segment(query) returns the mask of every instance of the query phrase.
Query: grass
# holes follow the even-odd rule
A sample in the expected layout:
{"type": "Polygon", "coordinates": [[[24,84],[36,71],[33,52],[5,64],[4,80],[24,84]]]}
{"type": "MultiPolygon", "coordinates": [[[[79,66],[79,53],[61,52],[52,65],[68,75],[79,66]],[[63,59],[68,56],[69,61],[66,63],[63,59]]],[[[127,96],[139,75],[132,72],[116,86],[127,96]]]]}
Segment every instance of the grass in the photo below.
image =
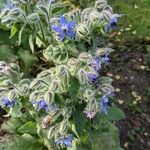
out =
{"type": "Polygon", "coordinates": [[[150,4],[150,0],[108,0],[109,4],[110,4],[113,6],[114,10],[116,13],[125,14],[122,18],[119,25],[121,29],[121,32],[125,32],[122,34],[124,37],[125,38],[150,38],[150,4]]]}

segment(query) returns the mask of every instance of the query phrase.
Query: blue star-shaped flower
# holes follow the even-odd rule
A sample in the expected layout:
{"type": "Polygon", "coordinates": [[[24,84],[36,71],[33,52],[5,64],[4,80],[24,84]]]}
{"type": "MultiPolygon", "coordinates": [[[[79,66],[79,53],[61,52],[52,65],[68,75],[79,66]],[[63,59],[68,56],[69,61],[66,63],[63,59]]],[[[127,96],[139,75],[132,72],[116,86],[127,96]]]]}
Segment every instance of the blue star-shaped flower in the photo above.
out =
{"type": "Polygon", "coordinates": [[[72,142],[74,138],[72,134],[69,134],[71,135],[61,137],[56,140],[55,143],[58,145],[62,145],[63,144],[67,147],[71,147],[72,146],[72,142]]]}
{"type": "Polygon", "coordinates": [[[12,101],[7,98],[3,98],[5,99],[2,99],[2,107],[8,107],[12,108],[14,106],[16,101],[14,100],[12,101]]]}
{"type": "Polygon", "coordinates": [[[111,30],[115,30],[117,26],[118,18],[119,17],[123,16],[118,14],[113,14],[110,18],[110,19],[109,23],[105,26],[105,31],[108,32],[111,30]]]}
{"type": "Polygon", "coordinates": [[[58,33],[58,36],[61,41],[64,40],[64,39],[70,37],[68,38],[73,38],[75,36],[74,25],[75,27],[75,22],[73,21],[68,22],[62,15],[59,20],[59,25],[54,25],[52,26],[52,30],[57,33],[58,33]]]}
{"type": "Polygon", "coordinates": [[[34,100],[32,103],[32,104],[37,106],[37,110],[39,111],[43,109],[46,111],[48,111],[49,107],[49,106],[45,100],[38,101],[34,100]]]}

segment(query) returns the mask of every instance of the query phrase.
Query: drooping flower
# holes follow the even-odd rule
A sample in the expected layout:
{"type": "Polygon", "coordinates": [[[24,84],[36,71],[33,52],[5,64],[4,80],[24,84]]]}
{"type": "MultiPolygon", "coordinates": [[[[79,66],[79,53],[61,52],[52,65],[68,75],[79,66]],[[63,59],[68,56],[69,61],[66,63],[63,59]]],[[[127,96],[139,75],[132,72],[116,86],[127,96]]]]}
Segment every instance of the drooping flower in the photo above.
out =
{"type": "Polygon", "coordinates": [[[49,107],[49,106],[45,100],[41,100],[41,101],[34,100],[32,103],[32,104],[37,106],[37,110],[39,111],[43,109],[46,111],[48,111],[49,107]]]}
{"type": "Polygon", "coordinates": [[[95,74],[91,72],[90,72],[88,73],[87,74],[88,79],[92,82],[92,83],[97,81],[98,76],[95,74]]]}
{"type": "Polygon", "coordinates": [[[15,104],[16,101],[14,100],[11,101],[11,100],[7,98],[3,98],[5,99],[2,99],[2,107],[7,107],[12,108],[15,104]]]}
{"type": "Polygon", "coordinates": [[[105,55],[105,56],[101,58],[102,63],[103,63],[107,65],[110,63],[109,53],[107,51],[105,55]]]}
{"type": "Polygon", "coordinates": [[[62,15],[59,20],[59,25],[54,25],[52,26],[52,30],[57,33],[59,40],[61,40],[61,41],[65,39],[66,38],[73,38],[75,36],[74,25],[75,27],[75,22],[73,21],[68,22],[62,15]]]}
{"type": "Polygon", "coordinates": [[[109,23],[105,26],[105,31],[108,32],[111,30],[115,30],[117,26],[118,18],[119,17],[123,16],[118,14],[113,14],[110,18],[110,19],[109,23]]]}
{"type": "Polygon", "coordinates": [[[108,96],[112,95],[112,91],[109,91],[108,93],[103,96],[100,103],[101,103],[101,108],[103,113],[104,112],[106,114],[108,114],[107,110],[109,103],[108,96]]]}
{"type": "Polygon", "coordinates": [[[101,67],[101,63],[102,63],[100,58],[98,57],[93,59],[92,60],[89,64],[95,71],[99,71],[101,67]]]}
{"type": "Polygon", "coordinates": [[[72,141],[74,140],[74,136],[71,134],[67,136],[58,137],[60,138],[56,139],[55,143],[58,145],[65,145],[67,148],[72,146],[72,141]]]}

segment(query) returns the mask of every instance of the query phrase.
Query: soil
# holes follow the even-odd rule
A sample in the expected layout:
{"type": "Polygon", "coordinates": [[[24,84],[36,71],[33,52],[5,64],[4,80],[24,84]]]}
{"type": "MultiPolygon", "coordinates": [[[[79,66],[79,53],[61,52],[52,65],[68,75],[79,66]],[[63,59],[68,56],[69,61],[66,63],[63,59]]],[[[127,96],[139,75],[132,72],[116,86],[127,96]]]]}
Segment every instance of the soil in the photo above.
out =
{"type": "Polygon", "coordinates": [[[150,102],[148,96],[150,99],[150,71],[148,65],[148,55],[146,49],[146,45],[149,43],[129,43],[129,42],[121,44],[113,41],[113,47],[115,51],[112,55],[111,66],[107,67],[110,69],[107,75],[112,77],[114,80],[113,85],[115,88],[115,92],[117,100],[117,104],[124,112],[126,116],[126,119],[118,122],[115,124],[119,127],[120,133],[120,137],[121,145],[124,149],[135,150],[150,150],[150,129],[149,131],[150,123],[150,108],[149,110],[150,102]]]}

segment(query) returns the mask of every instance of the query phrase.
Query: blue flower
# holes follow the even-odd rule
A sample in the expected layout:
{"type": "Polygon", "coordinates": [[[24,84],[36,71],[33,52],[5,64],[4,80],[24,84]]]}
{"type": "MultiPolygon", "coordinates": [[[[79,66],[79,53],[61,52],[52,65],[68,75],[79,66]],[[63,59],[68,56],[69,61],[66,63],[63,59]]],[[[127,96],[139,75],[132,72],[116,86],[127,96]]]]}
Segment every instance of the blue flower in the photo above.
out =
{"type": "Polygon", "coordinates": [[[109,54],[108,51],[102,59],[102,63],[109,64],[110,62],[109,54]]]}
{"type": "Polygon", "coordinates": [[[11,0],[6,0],[6,6],[8,10],[9,8],[9,11],[12,7],[12,5],[11,0]]]}
{"type": "Polygon", "coordinates": [[[101,63],[102,63],[100,58],[98,57],[94,58],[96,59],[92,59],[91,63],[90,61],[90,65],[95,71],[99,71],[101,67],[101,63]]]}
{"type": "Polygon", "coordinates": [[[48,111],[49,107],[46,101],[44,100],[38,101],[34,100],[32,103],[34,106],[34,103],[37,107],[38,112],[39,111],[43,109],[46,111],[48,111]]]}
{"type": "Polygon", "coordinates": [[[2,107],[8,107],[12,108],[14,106],[16,101],[14,100],[12,101],[7,98],[3,98],[5,99],[2,99],[2,107]]]}
{"type": "Polygon", "coordinates": [[[7,10],[11,10],[11,9],[16,7],[16,3],[13,4],[11,0],[6,0],[6,8],[7,10]]]}
{"type": "Polygon", "coordinates": [[[98,77],[96,74],[92,73],[87,73],[87,75],[88,79],[92,82],[96,82],[98,77]]]}
{"type": "Polygon", "coordinates": [[[108,32],[111,30],[115,30],[117,26],[118,18],[119,17],[123,16],[122,15],[114,14],[110,17],[110,19],[109,23],[105,26],[105,31],[108,32]]]}
{"type": "Polygon", "coordinates": [[[56,140],[55,143],[58,145],[62,145],[63,144],[67,147],[71,147],[72,146],[72,142],[74,139],[73,135],[71,133],[70,135],[61,137],[56,140]]]}
{"type": "Polygon", "coordinates": [[[103,113],[108,114],[107,109],[107,108],[109,104],[108,96],[112,95],[112,92],[110,91],[102,97],[101,102],[101,106],[102,112],[105,112],[103,113]]]}
{"type": "Polygon", "coordinates": [[[74,28],[75,24],[75,22],[73,21],[68,22],[62,15],[59,20],[59,25],[54,25],[52,26],[52,30],[57,33],[58,33],[58,36],[61,41],[64,40],[64,39],[70,37],[68,38],[73,38],[75,36],[75,32],[73,28],[74,28]]]}

